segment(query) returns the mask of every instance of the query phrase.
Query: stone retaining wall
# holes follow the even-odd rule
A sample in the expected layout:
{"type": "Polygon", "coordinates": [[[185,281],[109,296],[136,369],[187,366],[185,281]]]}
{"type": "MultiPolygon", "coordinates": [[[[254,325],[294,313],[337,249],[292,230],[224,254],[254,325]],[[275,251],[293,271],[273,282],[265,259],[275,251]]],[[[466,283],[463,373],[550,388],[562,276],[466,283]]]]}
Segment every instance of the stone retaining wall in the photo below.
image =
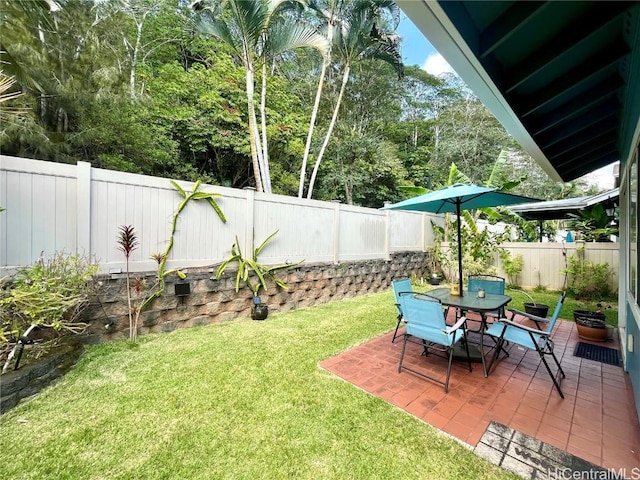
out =
{"type": "MultiPolygon", "coordinates": [[[[285,290],[271,284],[267,292],[260,292],[261,301],[267,304],[271,313],[300,308],[389,289],[393,279],[414,275],[425,278],[428,274],[428,252],[403,252],[393,254],[390,260],[370,260],[337,264],[330,263],[301,266],[279,274],[289,287],[285,290]]],[[[152,332],[168,332],[174,329],[227,321],[240,317],[249,317],[252,303],[252,294],[244,285],[237,294],[235,290],[235,272],[230,270],[219,280],[213,279],[216,270],[209,269],[205,271],[189,271],[185,281],[189,283],[191,294],[181,297],[175,296],[175,284],[181,280],[168,276],[164,294],[155,300],[141,313],[138,325],[140,334],[152,332]]],[[[126,290],[126,277],[122,274],[104,276],[99,298],[85,311],[85,320],[91,324],[83,339],[86,343],[95,343],[129,336],[129,323],[126,290]]],[[[148,283],[153,282],[154,274],[147,274],[148,283]]]]}
{"type": "MultiPolygon", "coordinates": [[[[20,364],[18,370],[8,372],[2,375],[0,379],[2,386],[0,393],[0,413],[4,413],[18,404],[20,400],[32,396],[47,386],[54,380],[68,371],[77,361],[82,351],[82,344],[76,336],[65,337],[64,343],[48,352],[43,359],[33,363],[29,363],[25,360],[20,364]]],[[[25,352],[30,347],[25,345],[25,352]]]]}

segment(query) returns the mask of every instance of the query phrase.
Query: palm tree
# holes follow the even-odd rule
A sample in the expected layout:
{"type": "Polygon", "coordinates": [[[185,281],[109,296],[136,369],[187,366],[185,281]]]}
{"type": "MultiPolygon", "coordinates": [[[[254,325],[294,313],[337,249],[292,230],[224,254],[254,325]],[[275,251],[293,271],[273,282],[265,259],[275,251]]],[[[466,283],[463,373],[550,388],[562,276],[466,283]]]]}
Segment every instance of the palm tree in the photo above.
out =
{"type": "Polygon", "coordinates": [[[204,13],[198,26],[204,33],[212,35],[229,45],[243,64],[245,72],[250,144],[256,188],[267,193],[271,193],[271,186],[268,161],[268,149],[266,145],[266,119],[264,106],[265,100],[261,102],[263,138],[260,136],[254,101],[256,67],[262,66],[263,77],[262,84],[262,98],[266,99],[266,61],[294,48],[312,47],[324,54],[327,49],[326,39],[311,27],[300,22],[289,22],[283,17],[288,10],[305,4],[300,0],[225,0],[211,8],[203,6],[204,0],[196,0],[189,6],[204,13]],[[227,12],[226,18],[221,16],[227,12]]]}
{"type": "Polygon", "coordinates": [[[306,168],[310,151],[311,143],[325,78],[327,69],[331,61],[331,45],[333,41],[335,28],[340,22],[341,7],[343,4],[343,0],[327,0],[326,5],[323,6],[321,1],[312,0],[309,5],[312,10],[319,14],[326,24],[326,38],[328,42],[328,50],[323,60],[321,71],[311,116],[303,157],[300,175],[298,197],[303,198],[306,173],[306,168]]]}
{"type": "MultiPolygon", "coordinates": [[[[333,38],[332,51],[336,53],[342,66],[342,82],[331,120],[322,145],[315,162],[307,193],[307,198],[312,198],[313,189],[318,170],[335,126],[345,89],[349,79],[351,67],[355,61],[363,59],[375,59],[387,62],[395,69],[401,78],[403,71],[403,66],[400,49],[400,37],[393,33],[386,33],[381,26],[383,11],[391,12],[397,27],[398,8],[394,1],[388,0],[357,0],[352,2],[330,2],[333,9],[321,11],[327,20],[327,24],[333,38]],[[336,7],[342,6],[344,15],[338,18],[336,7]]],[[[308,136],[300,179],[299,197],[303,188],[306,166],[311,136],[311,132],[308,136]]],[[[319,101],[319,95],[324,81],[325,65],[323,65],[323,74],[320,80],[312,117],[311,130],[313,129],[319,101]]]]}

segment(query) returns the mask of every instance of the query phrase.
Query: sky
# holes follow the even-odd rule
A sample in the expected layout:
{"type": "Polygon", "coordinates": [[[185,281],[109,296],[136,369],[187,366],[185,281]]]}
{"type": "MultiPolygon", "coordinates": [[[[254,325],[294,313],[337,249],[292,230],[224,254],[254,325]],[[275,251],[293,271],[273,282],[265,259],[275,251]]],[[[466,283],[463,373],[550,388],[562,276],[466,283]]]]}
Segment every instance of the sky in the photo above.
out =
{"type": "Polygon", "coordinates": [[[428,72],[436,76],[446,72],[453,72],[452,68],[427,40],[406,15],[402,14],[398,32],[401,36],[403,40],[402,45],[402,54],[403,60],[406,65],[417,65],[428,72]]]}
{"type": "MultiPolygon", "coordinates": [[[[455,73],[451,67],[429,42],[424,36],[404,13],[402,13],[399,27],[397,31],[402,36],[402,55],[405,65],[417,65],[429,73],[436,76],[446,72],[451,72],[455,73]]],[[[586,177],[588,183],[596,186],[602,189],[612,189],[614,184],[613,171],[613,166],[610,165],[597,170],[586,177]]]]}

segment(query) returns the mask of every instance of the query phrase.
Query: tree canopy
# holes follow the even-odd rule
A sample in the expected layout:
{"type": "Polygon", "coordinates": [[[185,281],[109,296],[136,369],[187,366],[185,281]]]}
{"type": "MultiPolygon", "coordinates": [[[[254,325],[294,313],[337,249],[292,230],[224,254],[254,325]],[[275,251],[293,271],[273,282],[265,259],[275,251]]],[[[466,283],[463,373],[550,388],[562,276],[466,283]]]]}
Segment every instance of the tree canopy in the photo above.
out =
{"type": "Polygon", "coordinates": [[[0,151],[4,154],[68,163],[86,161],[97,167],[239,187],[253,186],[269,192],[310,197],[372,207],[406,198],[403,186],[435,187],[446,184],[453,163],[475,183],[485,183],[501,150],[509,153],[503,181],[521,180],[515,192],[544,199],[561,198],[583,192],[581,183],[561,184],[550,181],[542,171],[515,143],[491,114],[456,76],[435,77],[415,67],[403,67],[397,33],[397,6],[390,0],[284,2],[280,0],[223,1],[147,0],[48,0],[38,1],[0,0],[3,28],[2,43],[0,151]],[[204,6],[214,8],[206,17],[208,27],[203,27],[204,6]]]}

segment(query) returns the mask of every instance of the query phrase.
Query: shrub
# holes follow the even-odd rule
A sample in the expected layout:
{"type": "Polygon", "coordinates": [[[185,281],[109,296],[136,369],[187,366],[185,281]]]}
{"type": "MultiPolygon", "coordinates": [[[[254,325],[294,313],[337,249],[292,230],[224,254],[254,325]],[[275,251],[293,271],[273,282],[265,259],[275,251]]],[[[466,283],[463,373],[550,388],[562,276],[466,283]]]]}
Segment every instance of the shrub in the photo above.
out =
{"type": "Polygon", "coordinates": [[[524,263],[523,256],[519,254],[514,257],[512,256],[510,251],[505,249],[500,249],[499,252],[500,258],[502,262],[503,268],[509,279],[509,283],[512,285],[517,286],[519,285],[518,276],[522,271],[524,263]]]}
{"type": "Polygon", "coordinates": [[[609,265],[592,262],[584,258],[584,247],[578,249],[576,254],[570,255],[567,259],[567,267],[563,272],[567,277],[567,292],[574,297],[579,299],[600,298],[609,298],[613,293],[611,289],[609,281],[613,271],[609,265]]]}
{"type": "Polygon", "coordinates": [[[85,256],[57,253],[48,259],[42,258],[34,264],[19,270],[13,278],[7,278],[0,280],[0,340],[2,344],[1,352],[4,356],[20,337],[27,336],[37,327],[65,333],[82,333],[88,325],[79,321],[79,316],[98,286],[93,276],[98,272],[98,265],[85,256]]]}

